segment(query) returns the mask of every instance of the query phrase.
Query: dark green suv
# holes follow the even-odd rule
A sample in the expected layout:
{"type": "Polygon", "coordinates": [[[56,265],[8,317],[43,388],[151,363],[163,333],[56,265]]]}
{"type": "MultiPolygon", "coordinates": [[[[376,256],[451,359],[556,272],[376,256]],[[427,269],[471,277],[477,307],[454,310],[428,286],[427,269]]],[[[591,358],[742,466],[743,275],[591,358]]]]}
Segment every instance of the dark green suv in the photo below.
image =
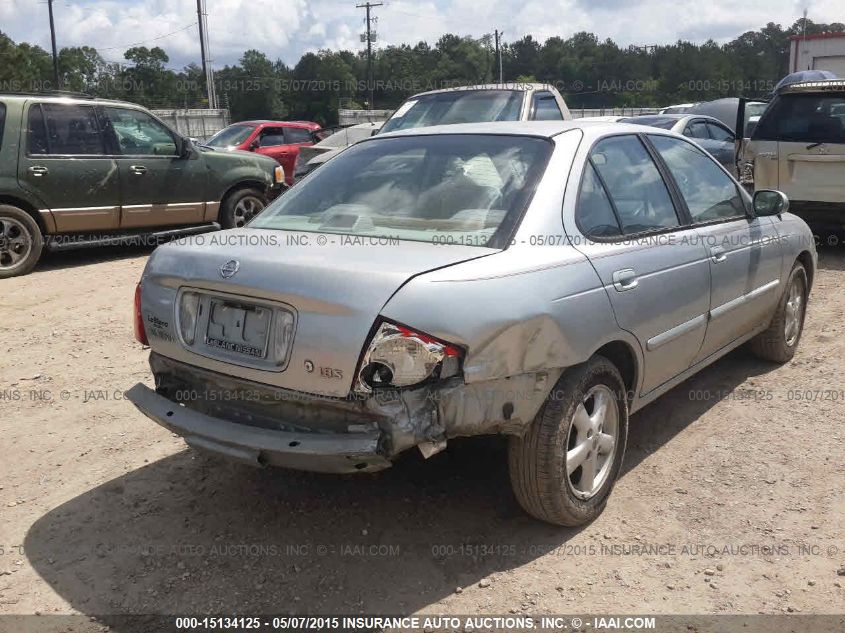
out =
{"type": "Polygon", "coordinates": [[[122,238],[161,231],[162,235],[175,235],[222,227],[242,226],[282,189],[285,173],[274,159],[247,152],[220,152],[200,146],[177,134],[144,108],[128,103],[76,96],[9,94],[0,93],[0,278],[24,274],[33,268],[45,247],[59,249],[66,245],[113,243],[122,238]]]}

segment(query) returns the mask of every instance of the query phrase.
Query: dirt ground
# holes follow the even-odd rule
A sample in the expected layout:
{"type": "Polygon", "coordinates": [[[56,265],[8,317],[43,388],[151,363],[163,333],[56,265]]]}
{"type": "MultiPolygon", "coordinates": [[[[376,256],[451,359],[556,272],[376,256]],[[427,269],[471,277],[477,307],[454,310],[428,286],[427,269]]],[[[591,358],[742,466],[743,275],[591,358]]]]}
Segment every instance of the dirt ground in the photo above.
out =
{"type": "Polygon", "coordinates": [[[580,613],[843,613],[845,600],[845,508],[845,248],[823,250],[801,345],[795,360],[784,367],[766,364],[738,349],[633,417],[624,471],[603,516],[583,529],[557,529],[522,514],[509,489],[503,441],[496,437],[453,442],[448,450],[425,462],[415,453],[383,473],[340,478],[227,464],[186,449],[182,441],[143,417],[120,394],[138,381],[150,382],[145,352],[132,336],[132,295],[149,251],[109,249],[51,256],[31,275],[0,282],[0,517],[0,614],[217,613],[580,613]]]}

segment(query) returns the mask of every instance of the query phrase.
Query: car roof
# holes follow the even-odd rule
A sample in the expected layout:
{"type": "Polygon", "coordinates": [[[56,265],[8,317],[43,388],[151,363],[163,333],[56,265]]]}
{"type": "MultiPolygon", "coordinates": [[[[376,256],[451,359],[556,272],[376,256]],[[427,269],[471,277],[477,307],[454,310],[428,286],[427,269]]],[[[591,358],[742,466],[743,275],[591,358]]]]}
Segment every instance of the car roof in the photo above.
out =
{"type": "Polygon", "coordinates": [[[267,120],[250,120],[232,123],[232,125],[243,125],[257,127],[259,126],[272,125],[284,127],[293,127],[311,129],[317,129],[321,127],[318,123],[306,121],[289,121],[267,120]]]}
{"type": "Polygon", "coordinates": [[[467,123],[443,125],[405,129],[376,135],[371,139],[378,139],[411,136],[454,134],[462,134],[532,136],[544,138],[551,138],[568,131],[577,129],[588,130],[600,136],[604,132],[614,132],[627,131],[633,133],[642,133],[643,126],[623,123],[599,121],[584,121],[576,119],[567,121],[518,121],[467,123]]]}
{"type": "Polygon", "coordinates": [[[49,103],[53,102],[62,103],[72,102],[85,103],[97,103],[116,104],[140,108],[144,107],[131,102],[112,99],[108,99],[96,97],[79,93],[47,92],[4,92],[0,91],[0,98],[7,100],[36,100],[40,102],[49,103]]]}
{"type": "Polygon", "coordinates": [[[786,85],[777,90],[777,94],[797,93],[814,93],[830,91],[845,91],[845,79],[832,79],[830,80],[803,82],[795,83],[786,85]]]}
{"type": "Polygon", "coordinates": [[[502,83],[480,84],[475,85],[459,86],[433,90],[417,93],[407,99],[410,100],[421,96],[435,94],[462,91],[504,90],[524,91],[543,90],[549,90],[554,87],[549,84],[545,84],[537,82],[504,82],[502,83]]]}

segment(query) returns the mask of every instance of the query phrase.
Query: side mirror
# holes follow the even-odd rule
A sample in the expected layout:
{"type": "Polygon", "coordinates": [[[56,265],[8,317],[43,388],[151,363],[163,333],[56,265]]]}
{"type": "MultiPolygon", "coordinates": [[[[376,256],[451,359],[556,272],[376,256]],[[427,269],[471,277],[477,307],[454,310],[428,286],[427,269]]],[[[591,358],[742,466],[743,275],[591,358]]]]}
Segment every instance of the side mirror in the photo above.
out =
{"type": "Polygon", "coordinates": [[[250,151],[254,151],[256,150],[260,147],[260,143],[259,139],[255,139],[250,143],[249,148],[250,151]]]}
{"type": "Polygon", "coordinates": [[[177,155],[181,158],[186,159],[191,157],[193,149],[193,144],[189,138],[181,137],[177,137],[176,142],[177,155]]]}
{"type": "Polygon", "coordinates": [[[789,200],[785,193],[775,190],[759,190],[754,193],[753,200],[753,207],[755,215],[760,216],[773,216],[782,214],[788,212],[789,208],[789,200]]]}

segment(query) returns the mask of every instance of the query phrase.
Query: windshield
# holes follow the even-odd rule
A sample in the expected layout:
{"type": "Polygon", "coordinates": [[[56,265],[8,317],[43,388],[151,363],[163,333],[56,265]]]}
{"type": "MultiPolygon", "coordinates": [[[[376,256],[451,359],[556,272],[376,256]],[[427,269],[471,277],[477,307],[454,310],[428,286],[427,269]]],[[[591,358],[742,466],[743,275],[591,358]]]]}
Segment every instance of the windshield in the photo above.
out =
{"type": "Polygon", "coordinates": [[[518,222],[550,155],[552,144],[547,140],[533,137],[472,135],[461,134],[387,138],[364,142],[344,151],[275,201],[249,224],[251,228],[343,234],[450,244],[501,247],[497,233],[507,237],[518,222]]]}
{"type": "Polygon", "coordinates": [[[649,126],[669,130],[677,123],[679,119],[675,118],[644,116],[639,116],[622,119],[618,122],[649,126]]]}
{"type": "Polygon", "coordinates": [[[205,145],[213,147],[232,147],[240,145],[250,136],[255,126],[239,124],[235,124],[223,129],[213,136],[205,145]]]}
{"type": "Polygon", "coordinates": [[[771,140],[813,143],[845,143],[845,92],[829,92],[825,93],[784,94],[778,97],[764,113],[752,136],[756,140],[771,140]]]}
{"type": "Polygon", "coordinates": [[[509,90],[481,90],[458,90],[424,95],[412,98],[403,103],[383,126],[381,132],[385,132],[436,125],[494,121],[519,121],[524,92],[509,90]]]}

